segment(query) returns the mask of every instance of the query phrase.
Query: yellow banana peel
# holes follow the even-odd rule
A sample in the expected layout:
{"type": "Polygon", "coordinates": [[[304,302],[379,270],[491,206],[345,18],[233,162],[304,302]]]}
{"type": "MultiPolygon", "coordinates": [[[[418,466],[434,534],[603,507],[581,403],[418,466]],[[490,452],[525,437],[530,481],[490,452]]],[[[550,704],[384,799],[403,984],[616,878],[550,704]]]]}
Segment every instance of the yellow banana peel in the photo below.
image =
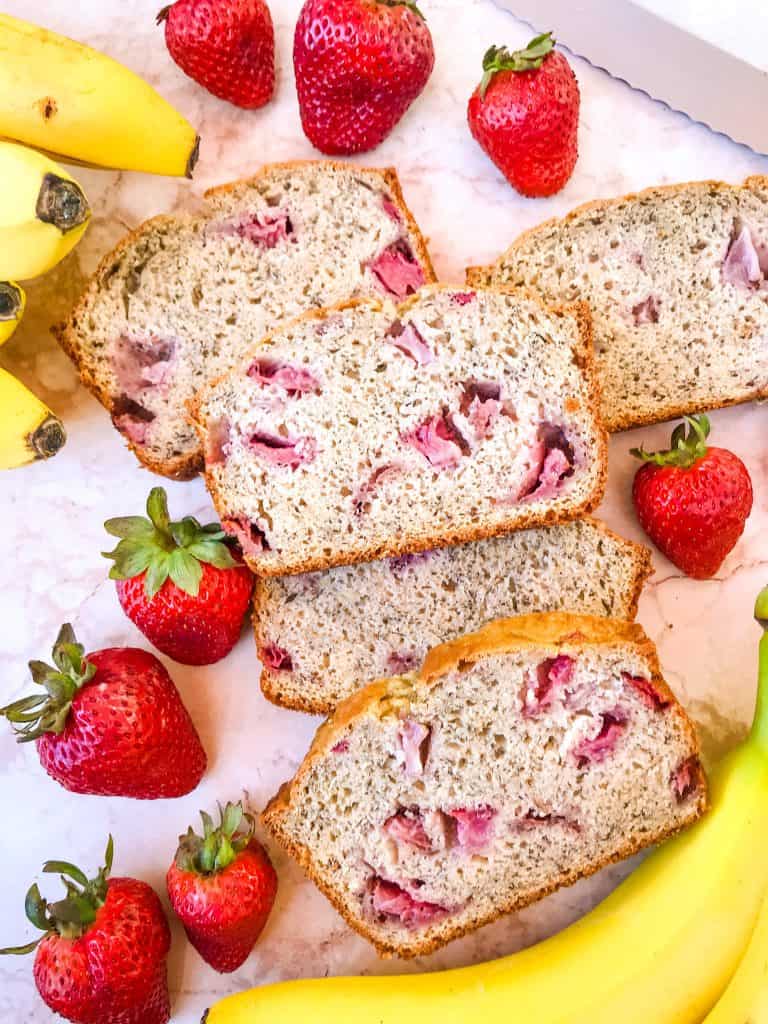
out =
{"type": "Polygon", "coordinates": [[[12,336],[18,326],[24,314],[26,303],[26,295],[22,288],[13,281],[0,281],[0,347],[12,336]]]}
{"type": "Polygon", "coordinates": [[[21,145],[0,141],[0,268],[0,280],[33,278],[43,273],[58,263],[80,240],[90,221],[91,211],[83,191],[70,175],[45,155],[21,145]]]}
{"type": "Polygon", "coordinates": [[[144,171],[173,176],[191,176],[198,154],[199,138],[191,125],[144,80],[119,63],[88,46],[9,15],[0,13],[0,136],[16,140],[63,159],[94,166],[144,171]]]}
{"type": "Polygon", "coordinates": [[[0,469],[16,468],[40,459],[48,458],[56,454],[65,442],[66,436],[62,423],[53,414],[46,405],[6,370],[0,368],[0,469]]]}

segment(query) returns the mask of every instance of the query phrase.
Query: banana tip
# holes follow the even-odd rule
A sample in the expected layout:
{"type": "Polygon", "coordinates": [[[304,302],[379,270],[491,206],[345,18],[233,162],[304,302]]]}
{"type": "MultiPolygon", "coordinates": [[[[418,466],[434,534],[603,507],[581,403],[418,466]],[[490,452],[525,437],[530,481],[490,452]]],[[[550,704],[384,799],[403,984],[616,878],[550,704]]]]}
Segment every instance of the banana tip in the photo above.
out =
{"type": "Polygon", "coordinates": [[[192,150],[188,159],[185,173],[187,178],[192,178],[194,169],[196,167],[199,157],[199,152],[201,139],[199,135],[196,135],[192,150]]]}
{"type": "Polygon", "coordinates": [[[764,629],[768,631],[768,585],[763,588],[758,596],[755,606],[755,617],[764,629]]]}
{"type": "Polygon", "coordinates": [[[66,441],[66,433],[60,420],[54,416],[48,415],[29,436],[29,444],[34,454],[35,459],[46,459],[51,457],[59,451],[66,441]]]}

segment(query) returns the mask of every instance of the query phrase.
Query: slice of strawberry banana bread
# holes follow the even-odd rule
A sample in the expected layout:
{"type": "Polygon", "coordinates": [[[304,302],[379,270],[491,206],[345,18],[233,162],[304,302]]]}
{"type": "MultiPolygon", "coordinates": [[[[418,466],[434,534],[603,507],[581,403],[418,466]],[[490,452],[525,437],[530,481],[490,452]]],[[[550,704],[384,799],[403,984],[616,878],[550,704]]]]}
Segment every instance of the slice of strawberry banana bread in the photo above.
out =
{"type": "Polygon", "coordinates": [[[323,161],[267,165],[253,179],[228,185],[207,192],[207,209],[202,216],[158,217],[142,225],[105,258],[67,322],[56,331],[62,345],[74,361],[83,380],[112,415],[112,419],[142,463],[158,473],[179,478],[194,476],[202,467],[202,454],[186,413],[186,403],[200,387],[235,365],[246,350],[281,320],[361,294],[382,295],[402,299],[435,276],[421,235],[405,204],[394,170],[377,170],[323,161]]]}
{"type": "Polygon", "coordinates": [[[596,506],[603,493],[606,469],[606,436],[597,412],[598,396],[592,370],[589,319],[586,307],[552,311],[525,294],[496,290],[463,291],[432,285],[399,306],[364,299],[303,317],[278,329],[250,354],[240,367],[206,389],[192,408],[204,444],[207,482],[225,528],[238,537],[249,565],[261,576],[293,573],[408,553],[533,526],[574,519],[596,506]]]}
{"type": "Polygon", "coordinates": [[[254,621],[256,640],[262,664],[261,687],[268,699],[283,706],[316,713],[329,713],[362,682],[419,667],[428,648],[475,630],[494,619],[536,611],[565,611],[633,620],[641,588],[652,568],[648,549],[617,536],[596,520],[587,518],[571,523],[527,530],[457,546],[307,574],[256,579],[254,621]]]}
{"type": "Polygon", "coordinates": [[[603,417],[611,431],[768,396],[768,177],[753,176],[740,186],[709,181],[655,188],[609,201],[599,201],[577,208],[562,220],[551,220],[521,235],[493,266],[469,269],[470,284],[530,286],[547,302],[589,301],[593,312],[597,363],[603,394],[603,417]]]}
{"type": "Polygon", "coordinates": [[[417,956],[660,840],[696,820],[706,807],[706,788],[694,728],[660,676],[656,651],[639,626],[619,621],[554,612],[496,621],[477,633],[433,649],[420,672],[372,683],[341,704],[319,731],[295,778],[283,787],[264,812],[264,824],[301,865],[351,925],[386,955],[417,956]]]}

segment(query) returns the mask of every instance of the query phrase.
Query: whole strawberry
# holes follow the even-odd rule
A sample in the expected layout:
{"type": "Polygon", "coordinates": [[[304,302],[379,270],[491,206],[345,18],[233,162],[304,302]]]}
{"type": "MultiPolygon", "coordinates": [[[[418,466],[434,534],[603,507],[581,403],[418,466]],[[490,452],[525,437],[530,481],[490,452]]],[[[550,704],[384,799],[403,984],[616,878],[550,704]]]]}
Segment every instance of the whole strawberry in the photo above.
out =
{"type": "Polygon", "coordinates": [[[196,835],[191,827],[185,835],[179,837],[179,847],[167,875],[167,886],[171,905],[183,923],[189,940],[208,964],[221,973],[232,972],[246,960],[265,925],[273,905],[277,890],[277,877],[265,851],[253,836],[254,824],[252,816],[239,804],[229,804],[220,812],[221,822],[217,828],[206,812],[201,812],[204,828],[203,837],[196,835]]]}
{"type": "Polygon", "coordinates": [[[160,902],[154,891],[144,882],[129,878],[109,878],[114,847],[110,836],[106,852],[105,865],[91,881],[78,868],[65,862],[47,861],[42,870],[61,874],[68,895],[54,904],[43,899],[36,884],[28,891],[24,908],[31,923],[45,932],[42,938],[22,947],[0,950],[1,954],[25,954],[36,949],[34,979],[41,997],[50,1009],[76,1024],[164,1024],[171,1019],[166,964],[171,934],[160,902]]]}
{"type": "Polygon", "coordinates": [[[239,638],[253,589],[253,577],[217,522],[202,527],[194,517],[186,517],[179,522],[170,522],[165,491],[158,486],[150,492],[146,507],[148,518],[136,516],[111,519],[104,524],[107,532],[121,539],[114,551],[103,554],[115,562],[108,575],[117,581],[118,598],[125,613],[155,647],[178,662],[190,665],[211,664],[227,656],[239,638]]]}
{"type": "Polygon", "coordinates": [[[355,154],[373,149],[385,139],[426,85],[434,65],[434,49],[431,35],[424,18],[414,2],[407,0],[306,0],[299,15],[294,38],[294,65],[302,124],[306,135],[316,148],[326,154],[355,154]]]}
{"type": "Polygon", "coordinates": [[[484,77],[468,103],[468,119],[472,134],[514,188],[525,196],[544,197],[560,191],[571,177],[578,155],[577,141],[580,101],[578,82],[565,57],[555,50],[551,32],[534,38],[525,49],[511,53],[505,48],[492,47],[486,53],[483,62],[484,77]]]}
{"type": "Polygon", "coordinates": [[[53,649],[54,667],[36,660],[28,663],[34,680],[47,692],[21,699],[0,710],[17,731],[19,742],[36,741],[38,756],[47,773],[69,791],[86,794],[152,799],[182,796],[196,788],[207,766],[207,758],[191,719],[167,670],[153,654],[134,648],[109,648],[86,655],[69,624],[63,625],[53,649]]]}
{"type": "Polygon", "coordinates": [[[699,579],[711,578],[740,538],[752,507],[753,495],[751,481],[746,467],[738,457],[726,449],[706,446],[711,424],[705,415],[689,417],[672,432],[671,450],[648,454],[641,448],[632,450],[632,454],[646,463],[636,474],[633,487],[633,500],[642,527],[660,550],[688,576],[699,579]]]}
{"type": "Polygon", "coordinates": [[[253,109],[265,105],[273,96],[275,84],[275,44],[272,18],[265,0],[179,0],[161,10],[157,17],[157,24],[164,22],[166,44],[173,60],[186,74],[214,95],[242,108],[253,109]]]}

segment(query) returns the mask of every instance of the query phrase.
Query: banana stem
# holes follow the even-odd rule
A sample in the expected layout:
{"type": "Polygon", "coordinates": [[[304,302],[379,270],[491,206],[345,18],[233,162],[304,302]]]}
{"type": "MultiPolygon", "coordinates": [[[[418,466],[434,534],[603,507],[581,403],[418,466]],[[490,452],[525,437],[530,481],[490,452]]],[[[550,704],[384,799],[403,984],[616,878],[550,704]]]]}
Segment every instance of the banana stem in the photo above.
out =
{"type": "Polygon", "coordinates": [[[768,753],[768,585],[759,594],[755,607],[755,617],[762,627],[764,632],[760,642],[759,651],[758,686],[755,711],[750,736],[751,741],[768,753]]]}

